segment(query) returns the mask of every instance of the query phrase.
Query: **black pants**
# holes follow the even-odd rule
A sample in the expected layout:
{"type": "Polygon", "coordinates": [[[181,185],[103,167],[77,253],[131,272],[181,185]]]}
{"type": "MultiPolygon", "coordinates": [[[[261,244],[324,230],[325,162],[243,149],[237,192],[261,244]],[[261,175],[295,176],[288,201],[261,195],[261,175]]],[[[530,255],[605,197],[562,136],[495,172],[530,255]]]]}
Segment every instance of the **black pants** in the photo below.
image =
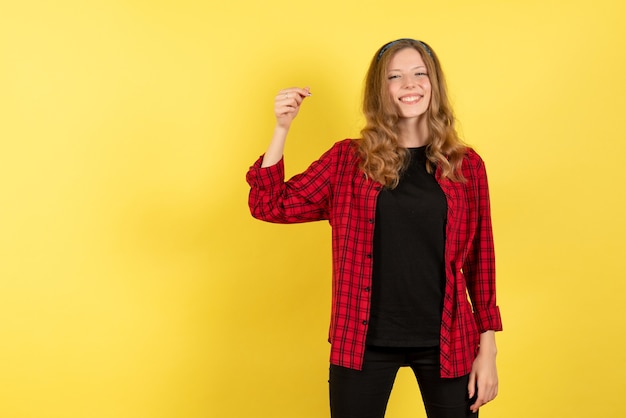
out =
{"type": "Polygon", "coordinates": [[[478,418],[478,413],[474,414],[468,408],[476,399],[469,399],[467,390],[469,375],[458,378],[446,379],[440,377],[439,347],[406,349],[398,348],[367,347],[362,371],[331,365],[329,382],[331,418],[383,418],[396,375],[400,367],[407,366],[411,367],[417,379],[428,418],[478,418]]]}

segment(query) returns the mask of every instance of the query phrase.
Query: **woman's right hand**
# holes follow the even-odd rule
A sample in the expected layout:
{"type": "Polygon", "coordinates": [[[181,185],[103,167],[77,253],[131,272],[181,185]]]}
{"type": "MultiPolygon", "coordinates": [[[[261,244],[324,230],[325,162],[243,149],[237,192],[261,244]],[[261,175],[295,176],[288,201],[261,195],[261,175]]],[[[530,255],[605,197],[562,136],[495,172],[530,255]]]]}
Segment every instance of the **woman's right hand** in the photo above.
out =
{"type": "Polygon", "coordinates": [[[274,110],[278,126],[285,129],[288,129],[294,119],[297,115],[301,104],[305,98],[311,95],[309,87],[302,88],[294,87],[281,90],[275,97],[274,110]]]}
{"type": "Polygon", "coordinates": [[[272,139],[264,156],[261,167],[269,167],[279,162],[282,157],[289,128],[293,120],[297,115],[301,104],[305,98],[311,95],[309,87],[301,88],[293,87],[281,90],[276,96],[275,99],[274,109],[277,122],[272,139]]]}

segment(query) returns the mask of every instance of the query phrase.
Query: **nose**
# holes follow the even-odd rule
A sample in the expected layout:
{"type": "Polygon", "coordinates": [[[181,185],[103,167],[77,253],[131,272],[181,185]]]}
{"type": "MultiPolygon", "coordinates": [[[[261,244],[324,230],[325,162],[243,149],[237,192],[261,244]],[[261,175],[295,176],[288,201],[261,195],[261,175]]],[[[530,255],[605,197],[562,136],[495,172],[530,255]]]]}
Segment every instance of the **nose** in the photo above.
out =
{"type": "Polygon", "coordinates": [[[403,82],[403,88],[407,89],[411,89],[415,87],[417,83],[416,84],[416,80],[412,77],[404,77],[403,82]]]}

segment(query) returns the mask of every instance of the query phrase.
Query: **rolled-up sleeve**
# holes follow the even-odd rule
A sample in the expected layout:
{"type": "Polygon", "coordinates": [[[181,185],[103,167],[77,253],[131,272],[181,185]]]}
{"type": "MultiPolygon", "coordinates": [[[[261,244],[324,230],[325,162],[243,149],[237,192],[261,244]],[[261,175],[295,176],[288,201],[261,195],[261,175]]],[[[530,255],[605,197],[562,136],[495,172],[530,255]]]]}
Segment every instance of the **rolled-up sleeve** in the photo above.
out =
{"type": "Polygon", "coordinates": [[[330,180],[333,170],[333,149],[331,149],[307,168],[304,172],[293,177],[285,182],[284,159],[269,167],[261,167],[262,155],[250,168],[246,177],[250,190],[248,202],[252,216],[263,221],[278,223],[297,223],[329,219],[329,213],[331,186],[330,180]]]}
{"type": "Polygon", "coordinates": [[[473,305],[475,321],[480,333],[490,330],[502,331],[502,322],[499,308],[496,303],[496,281],[494,244],[490,208],[490,200],[486,170],[482,159],[478,158],[469,180],[469,186],[473,195],[472,200],[476,203],[477,216],[475,220],[475,231],[463,270],[466,275],[469,293],[473,305]]]}

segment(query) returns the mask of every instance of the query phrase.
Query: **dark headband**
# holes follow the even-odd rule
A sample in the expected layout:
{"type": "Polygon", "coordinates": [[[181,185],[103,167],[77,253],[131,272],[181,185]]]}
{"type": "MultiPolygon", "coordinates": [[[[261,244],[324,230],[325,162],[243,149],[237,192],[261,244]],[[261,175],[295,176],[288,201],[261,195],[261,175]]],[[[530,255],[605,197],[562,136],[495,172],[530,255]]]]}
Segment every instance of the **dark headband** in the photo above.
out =
{"type": "Polygon", "coordinates": [[[428,45],[421,41],[409,38],[402,38],[388,43],[383,46],[378,54],[377,59],[377,61],[379,61],[384,53],[392,46],[397,43],[403,41],[409,41],[418,42],[426,51],[431,58],[432,58],[432,52],[428,45]]]}

